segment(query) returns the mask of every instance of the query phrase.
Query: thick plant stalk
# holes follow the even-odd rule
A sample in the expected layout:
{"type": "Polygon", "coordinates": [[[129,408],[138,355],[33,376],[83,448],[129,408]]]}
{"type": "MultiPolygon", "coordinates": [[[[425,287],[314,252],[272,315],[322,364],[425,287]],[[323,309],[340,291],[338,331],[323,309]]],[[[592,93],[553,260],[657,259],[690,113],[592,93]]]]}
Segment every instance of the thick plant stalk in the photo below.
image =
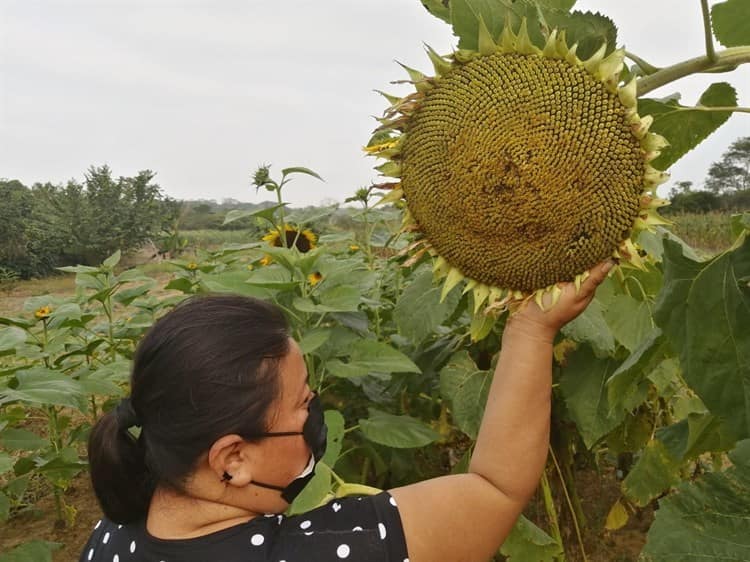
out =
{"type": "Polygon", "coordinates": [[[715,61],[705,55],[687,60],[668,67],[663,68],[650,75],[638,80],[637,85],[637,95],[640,97],[660,87],[692,74],[715,71],[721,68],[730,68],[741,64],[750,63],[750,46],[741,46],[726,49],[715,54],[715,61]]]}

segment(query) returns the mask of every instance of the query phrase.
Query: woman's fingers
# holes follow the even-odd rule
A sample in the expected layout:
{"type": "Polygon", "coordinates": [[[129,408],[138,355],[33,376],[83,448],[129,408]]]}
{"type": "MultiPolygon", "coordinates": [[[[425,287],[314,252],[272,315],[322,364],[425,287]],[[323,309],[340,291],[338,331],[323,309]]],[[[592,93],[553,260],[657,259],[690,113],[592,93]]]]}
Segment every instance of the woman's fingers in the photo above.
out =
{"type": "Polygon", "coordinates": [[[589,270],[589,275],[586,280],[582,283],[581,288],[580,295],[586,298],[594,294],[597,287],[605,280],[615,263],[612,259],[608,259],[589,270]]]}

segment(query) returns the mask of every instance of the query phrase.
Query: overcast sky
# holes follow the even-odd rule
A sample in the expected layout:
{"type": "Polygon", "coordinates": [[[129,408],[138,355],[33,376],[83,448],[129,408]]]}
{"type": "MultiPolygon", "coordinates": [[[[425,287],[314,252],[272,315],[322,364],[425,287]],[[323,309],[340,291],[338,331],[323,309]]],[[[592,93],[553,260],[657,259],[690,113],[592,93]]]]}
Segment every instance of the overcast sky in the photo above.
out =
{"type": "MultiPolygon", "coordinates": [[[[272,172],[287,166],[306,165],[324,176],[325,184],[302,176],[287,186],[284,199],[298,205],[341,200],[377,178],[373,159],[364,157],[361,151],[386,104],[372,89],[406,93],[388,82],[405,77],[394,59],[426,71],[432,69],[421,45],[424,41],[445,54],[456,44],[449,26],[429,15],[416,0],[299,0],[275,1],[241,0],[0,0],[0,177],[19,179],[28,186],[39,181],[64,182],[72,177],[81,180],[88,166],[108,164],[117,177],[150,168],[167,194],[179,198],[234,198],[250,202],[268,199],[268,193],[255,194],[248,178],[259,163],[273,164],[272,172]]],[[[656,65],[666,65],[701,54],[704,45],[699,0],[578,0],[577,9],[600,11],[613,18],[620,28],[619,42],[656,65]]],[[[736,114],[716,134],[672,168],[672,179],[702,182],[708,168],[736,138],[750,134],[750,114],[736,114]]],[[[750,106],[750,67],[728,75],[704,75],[681,80],[651,94],[657,98],[680,90],[684,103],[693,103],[712,81],[728,80],[740,91],[740,105],[750,106]]]]}

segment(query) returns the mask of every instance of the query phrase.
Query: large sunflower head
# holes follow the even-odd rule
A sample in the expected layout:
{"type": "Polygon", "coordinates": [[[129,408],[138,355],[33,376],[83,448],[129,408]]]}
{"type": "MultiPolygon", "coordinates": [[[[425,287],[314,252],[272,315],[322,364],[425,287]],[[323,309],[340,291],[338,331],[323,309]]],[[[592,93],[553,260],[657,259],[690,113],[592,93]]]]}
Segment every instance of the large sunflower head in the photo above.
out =
{"type": "Polygon", "coordinates": [[[540,302],[545,290],[558,295],[557,282],[580,281],[587,270],[609,256],[637,266],[643,265],[632,239],[637,231],[662,222],[654,210],[665,202],[656,198],[655,187],[667,178],[648,164],[667,143],[662,137],[648,132],[651,120],[637,115],[635,81],[620,85],[623,51],[618,49],[605,57],[605,46],[585,62],[576,57],[576,46],[568,48],[564,33],[551,32],[543,50],[531,44],[524,21],[516,35],[507,25],[497,42],[480,21],[479,51],[459,51],[446,59],[427,49],[437,74],[432,78],[407,68],[417,91],[403,98],[388,97],[392,104],[365,151],[389,161],[377,168],[385,175],[396,178],[386,201],[406,201],[405,229],[417,232],[417,242],[409,247],[416,252],[436,254],[435,273],[445,278],[444,295],[466,277],[477,311],[486,303],[495,311],[533,297],[540,302]]]}
{"type": "MultiPolygon", "coordinates": [[[[302,230],[298,227],[287,224],[284,225],[284,234],[286,243],[286,247],[290,248],[294,247],[302,253],[306,253],[315,248],[317,241],[317,237],[311,230],[307,229],[302,230]]],[[[284,245],[282,241],[280,231],[276,229],[271,229],[261,240],[268,242],[271,246],[280,247],[284,245]]]]}

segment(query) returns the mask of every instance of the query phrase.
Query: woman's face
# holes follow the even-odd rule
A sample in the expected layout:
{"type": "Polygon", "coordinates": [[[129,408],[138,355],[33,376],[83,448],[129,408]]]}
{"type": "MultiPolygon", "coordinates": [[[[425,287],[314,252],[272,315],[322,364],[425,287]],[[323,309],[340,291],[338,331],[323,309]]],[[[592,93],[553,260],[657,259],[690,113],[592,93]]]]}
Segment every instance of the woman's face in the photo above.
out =
{"type": "MultiPolygon", "coordinates": [[[[280,395],[272,412],[270,424],[267,431],[271,433],[280,432],[302,432],[308,413],[308,406],[313,394],[308,383],[309,379],[304,359],[298,344],[290,337],[289,352],[279,363],[280,395]]],[[[266,437],[256,443],[260,456],[254,472],[253,480],[283,487],[287,485],[299,475],[306,467],[310,458],[311,452],[302,435],[266,437]]]]}

